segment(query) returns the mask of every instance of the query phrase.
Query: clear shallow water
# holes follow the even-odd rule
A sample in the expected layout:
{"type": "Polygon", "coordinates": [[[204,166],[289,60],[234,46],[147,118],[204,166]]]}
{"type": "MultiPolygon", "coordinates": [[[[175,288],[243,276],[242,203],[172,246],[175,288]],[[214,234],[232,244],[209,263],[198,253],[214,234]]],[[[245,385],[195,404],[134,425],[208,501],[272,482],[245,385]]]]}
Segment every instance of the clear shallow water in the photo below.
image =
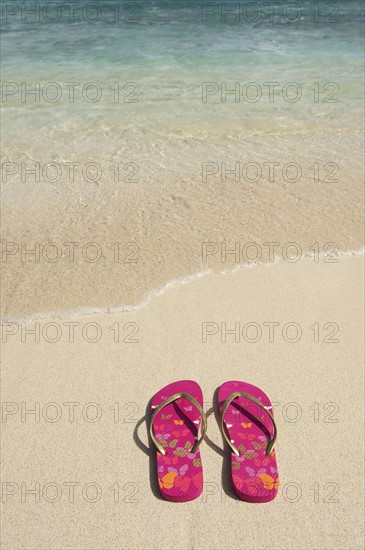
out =
{"type": "MultiPolygon", "coordinates": [[[[63,91],[59,101],[52,102],[58,93],[51,86],[36,104],[29,96],[23,104],[20,92],[6,97],[6,105],[35,111],[44,108],[52,112],[52,106],[67,106],[67,116],[77,116],[78,112],[96,105],[101,110],[115,106],[115,81],[122,86],[133,81],[138,87],[132,97],[137,102],[122,115],[131,117],[152,107],[168,116],[173,108],[173,115],[190,120],[190,108],[203,119],[207,117],[207,111],[202,104],[202,81],[227,82],[227,89],[236,83],[256,82],[264,89],[263,82],[279,82],[278,97],[284,83],[297,82],[303,89],[303,104],[313,103],[314,93],[309,87],[315,83],[336,82],[340,88],[341,105],[361,99],[363,28],[363,2],[348,0],[344,1],[332,4],[319,3],[319,13],[314,2],[300,2],[301,16],[293,11],[288,2],[274,2],[268,6],[258,2],[257,22],[248,23],[245,8],[253,2],[225,2],[226,10],[236,7],[237,23],[232,16],[222,22],[222,2],[216,2],[206,8],[218,13],[204,16],[204,3],[189,1],[147,1],[134,3],[105,1],[68,3],[74,6],[74,13],[70,15],[66,8],[67,4],[60,2],[60,12],[55,12],[54,3],[39,2],[40,10],[36,15],[22,13],[19,1],[12,4],[19,10],[13,15],[9,12],[9,2],[2,1],[2,43],[3,53],[2,80],[26,84],[32,89],[32,83],[39,82],[42,88],[51,81],[58,83],[63,91]],[[89,82],[95,82],[103,91],[101,99],[93,104],[96,91],[90,88],[90,102],[82,97],[81,88],[89,82]],[[64,82],[80,82],[71,109],[68,89],[64,82]]],[[[246,117],[259,111],[251,101],[248,109],[241,109],[246,117]]],[[[268,94],[265,89],[260,108],[268,103],[268,94]]],[[[209,98],[211,104],[220,99],[218,93],[209,98]]],[[[247,13],[251,19],[256,14],[251,7],[247,13]]],[[[128,93],[121,93],[120,101],[125,100],[128,93]]],[[[27,7],[34,7],[35,2],[26,2],[27,7]]]]}
{"type": "Polygon", "coordinates": [[[274,156],[291,148],[300,150],[303,140],[317,148],[327,144],[330,155],[343,147],[358,151],[363,109],[363,54],[364,6],[362,2],[349,0],[331,3],[298,2],[299,12],[288,2],[230,2],[159,1],[123,2],[105,0],[72,2],[8,2],[1,0],[2,27],[2,68],[3,156],[7,161],[67,159],[74,157],[120,158],[121,152],[137,151],[138,156],[152,159],[156,166],[166,166],[167,148],[179,148],[183,139],[197,140],[215,148],[222,144],[233,150],[237,147],[257,150],[257,142],[270,135],[277,140],[277,150],[270,144],[274,156]],[[236,11],[224,19],[224,9],[236,11]]]}

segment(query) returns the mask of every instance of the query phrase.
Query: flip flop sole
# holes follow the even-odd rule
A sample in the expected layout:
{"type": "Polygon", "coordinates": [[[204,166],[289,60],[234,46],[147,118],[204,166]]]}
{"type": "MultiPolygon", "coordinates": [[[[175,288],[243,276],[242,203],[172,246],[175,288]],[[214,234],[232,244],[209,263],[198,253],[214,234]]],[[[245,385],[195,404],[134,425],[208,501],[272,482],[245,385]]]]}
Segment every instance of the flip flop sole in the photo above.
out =
{"type": "MultiPolygon", "coordinates": [[[[224,418],[225,425],[231,441],[240,452],[240,457],[231,452],[231,468],[232,486],[237,496],[242,500],[255,503],[272,501],[277,495],[279,483],[275,449],[271,452],[270,456],[266,456],[266,448],[268,440],[272,434],[272,421],[260,406],[241,395],[231,403],[226,411],[224,418]]],[[[267,395],[260,389],[253,385],[238,381],[230,381],[224,383],[220,388],[218,394],[218,405],[221,412],[224,403],[231,394],[238,391],[249,394],[262,403],[269,412],[273,415],[272,405],[267,395]]]]}
{"type": "MultiPolygon", "coordinates": [[[[203,488],[203,474],[201,458],[199,449],[193,453],[191,451],[196,440],[200,425],[202,420],[198,410],[186,399],[182,397],[172,403],[165,406],[157,414],[153,423],[153,429],[156,438],[166,452],[165,456],[157,451],[157,469],[160,492],[164,499],[175,502],[186,502],[197,498],[201,495],[203,488]]],[[[161,389],[153,398],[151,405],[152,412],[157,407],[166,399],[175,393],[182,392],[189,394],[203,407],[203,396],[201,388],[194,380],[182,380],[170,384],[161,389]]]]}

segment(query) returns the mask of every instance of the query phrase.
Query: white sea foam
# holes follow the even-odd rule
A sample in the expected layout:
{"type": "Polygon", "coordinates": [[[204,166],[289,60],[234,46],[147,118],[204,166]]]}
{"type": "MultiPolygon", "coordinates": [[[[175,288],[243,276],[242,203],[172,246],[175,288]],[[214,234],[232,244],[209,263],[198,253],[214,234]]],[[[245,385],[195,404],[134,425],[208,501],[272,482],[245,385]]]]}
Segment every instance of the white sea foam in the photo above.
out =
{"type": "MultiPolygon", "coordinates": [[[[86,315],[101,314],[111,314],[127,312],[135,312],[144,308],[151,300],[164,294],[171,288],[186,284],[193,281],[203,278],[214,273],[218,275],[224,275],[248,268],[261,267],[270,267],[276,264],[280,261],[284,261],[282,257],[275,255],[272,262],[262,262],[238,264],[231,268],[225,269],[221,271],[215,271],[209,269],[191,274],[178,279],[172,279],[168,281],[160,287],[148,291],[141,301],[136,304],[125,304],[114,307],[86,307],[74,308],[70,310],[62,311],[36,312],[25,316],[15,317],[5,317],[1,318],[1,322],[8,322],[19,323],[33,320],[53,318],[68,319],[86,315]]],[[[337,254],[341,256],[365,256],[365,246],[356,250],[338,251],[337,254]]],[[[308,258],[316,256],[311,252],[307,252],[302,256],[308,258]]],[[[318,258],[328,256],[323,252],[316,255],[318,258]]],[[[291,260],[290,257],[285,261],[291,260]]],[[[292,259],[296,259],[293,255],[292,259]]]]}

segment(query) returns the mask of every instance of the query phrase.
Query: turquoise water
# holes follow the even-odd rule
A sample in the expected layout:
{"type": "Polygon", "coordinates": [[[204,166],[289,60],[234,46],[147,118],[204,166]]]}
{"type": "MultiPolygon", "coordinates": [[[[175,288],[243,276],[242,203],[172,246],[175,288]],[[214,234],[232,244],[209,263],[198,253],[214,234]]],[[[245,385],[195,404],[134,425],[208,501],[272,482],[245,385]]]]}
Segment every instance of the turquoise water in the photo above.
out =
{"type": "Polygon", "coordinates": [[[1,0],[2,28],[2,67],[3,153],[6,159],[69,159],[73,154],[80,158],[118,156],[127,151],[130,159],[136,149],[142,158],[158,167],[179,153],[181,140],[199,140],[206,148],[203,158],[211,154],[209,146],[219,147],[222,142],[232,149],[243,144],[255,152],[257,139],[264,145],[266,137],[273,138],[266,146],[274,157],[290,148],[307,156],[320,147],[331,156],[358,150],[363,116],[363,93],[364,3],[356,0],[337,2],[247,2],[146,1],[142,2],[95,1],[9,2],[1,0]]]}
{"type": "MultiPolygon", "coordinates": [[[[102,88],[102,97],[97,103],[101,108],[115,101],[115,81],[121,86],[134,81],[138,87],[134,97],[141,104],[163,108],[166,116],[172,105],[175,117],[180,114],[189,117],[185,107],[190,105],[204,116],[205,111],[201,104],[201,82],[227,82],[227,88],[233,87],[235,82],[254,82],[262,86],[264,82],[296,82],[305,88],[304,98],[311,102],[314,93],[308,89],[314,83],[336,82],[341,89],[343,105],[361,98],[364,4],[358,1],[324,2],[298,2],[301,11],[296,11],[291,2],[274,2],[267,7],[261,2],[225,2],[226,10],[235,9],[235,17],[227,15],[225,22],[223,2],[169,1],[115,2],[99,0],[92,2],[26,2],[29,11],[37,4],[40,10],[35,14],[22,12],[20,3],[1,0],[2,16],[2,81],[20,84],[24,81],[30,89],[35,82],[43,83],[58,82],[63,96],[53,104],[71,103],[64,82],[81,82],[76,91],[76,104],[80,106],[93,102],[83,100],[81,88],[92,81],[102,88]],[[66,7],[74,5],[74,14],[66,7]]],[[[6,97],[6,106],[35,107],[30,94],[22,103],[20,91],[6,97]]],[[[49,102],[41,94],[37,107],[51,108],[58,91],[49,88],[49,102]]],[[[90,98],[97,97],[96,89],[90,89],[90,98]]],[[[260,102],[260,107],[268,101],[266,95],[260,102]]],[[[127,94],[123,92],[118,100],[124,101],[127,94]]]]}

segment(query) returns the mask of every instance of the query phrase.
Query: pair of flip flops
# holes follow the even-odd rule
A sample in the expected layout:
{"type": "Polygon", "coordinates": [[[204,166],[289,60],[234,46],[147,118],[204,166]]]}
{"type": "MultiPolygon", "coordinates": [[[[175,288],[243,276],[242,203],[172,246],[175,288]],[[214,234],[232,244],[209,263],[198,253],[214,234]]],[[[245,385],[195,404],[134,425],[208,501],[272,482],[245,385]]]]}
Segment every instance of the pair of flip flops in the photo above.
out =
{"type": "MultiPolygon", "coordinates": [[[[262,390],[253,385],[238,381],[227,381],[220,387],[218,395],[218,405],[221,416],[221,426],[223,435],[231,451],[231,470],[232,486],[239,499],[251,502],[268,502],[274,499],[278,490],[278,477],[275,451],[273,447],[275,443],[277,432],[270,400],[262,390]]],[[[203,475],[202,462],[199,448],[207,429],[207,421],[203,406],[203,394],[199,384],[191,380],[183,380],[169,384],[158,392],[152,399],[151,408],[150,436],[157,449],[157,470],[160,492],[164,499],[175,502],[185,502],[198,498],[203,490],[203,475]]]]}

